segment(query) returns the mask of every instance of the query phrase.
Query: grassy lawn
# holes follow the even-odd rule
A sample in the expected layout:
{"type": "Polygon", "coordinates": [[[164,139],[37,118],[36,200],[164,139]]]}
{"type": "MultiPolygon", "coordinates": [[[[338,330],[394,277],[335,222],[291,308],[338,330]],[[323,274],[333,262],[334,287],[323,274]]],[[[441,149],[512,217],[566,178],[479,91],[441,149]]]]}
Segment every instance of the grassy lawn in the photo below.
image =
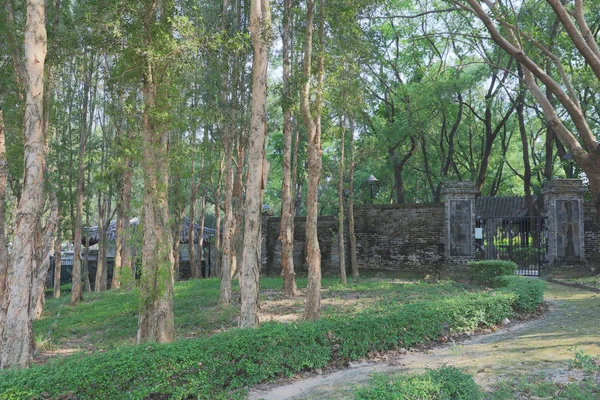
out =
{"type": "Polygon", "coordinates": [[[598,289],[600,289],[600,274],[595,276],[580,278],[576,278],[564,279],[565,281],[570,283],[574,283],[598,289]]]}
{"type": "MultiPolygon", "coordinates": [[[[38,351],[48,356],[80,350],[92,352],[135,343],[137,324],[138,290],[120,290],[101,293],[87,293],[81,303],[75,307],[69,306],[69,293],[60,299],[48,298],[43,316],[40,320],[34,322],[38,351]]],[[[451,281],[443,281],[433,284],[419,281],[397,280],[384,280],[373,278],[351,279],[346,287],[333,278],[323,278],[322,300],[324,317],[329,318],[351,313],[374,312],[378,313],[391,312],[406,304],[418,301],[442,299],[474,290],[464,284],[451,281]]],[[[176,282],[174,308],[177,339],[207,336],[236,327],[238,314],[237,304],[227,307],[218,306],[219,279],[202,279],[176,282]]],[[[261,321],[295,322],[301,318],[304,305],[304,297],[290,299],[283,296],[281,291],[282,283],[281,278],[261,278],[261,321]]],[[[297,278],[297,285],[302,290],[306,285],[306,278],[297,278]]],[[[239,293],[238,282],[234,281],[234,300],[239,293]]]]}

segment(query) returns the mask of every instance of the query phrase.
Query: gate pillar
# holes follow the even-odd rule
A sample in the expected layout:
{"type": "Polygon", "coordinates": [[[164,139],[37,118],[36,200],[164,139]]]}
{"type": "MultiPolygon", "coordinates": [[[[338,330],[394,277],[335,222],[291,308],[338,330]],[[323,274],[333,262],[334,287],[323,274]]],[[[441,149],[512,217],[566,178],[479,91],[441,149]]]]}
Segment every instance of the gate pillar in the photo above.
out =
{"type": "Polygon", "coordinates": [[[448,263],[451,268],[465,266],[467,262],[474,259],[475,255],[475,238],[474,234],[475,220],[475,199],[477,191],[473,182],[469,181],[448,181],[444,183],[442,194],[444,195],[445,209],[445,257],[448,263]]]}
{"type": "Polygon", "coordinates": [[[581,261],[585,259],[584,242],[584,221],[583,194],[587,190],[579,179],[561,179],[547,182],[542,189],[544,204],[544,211],[547,218],[548,249],[547,254],[548,260],[551,265],[558,261],[567,266],[569,261],[581,261]]]}

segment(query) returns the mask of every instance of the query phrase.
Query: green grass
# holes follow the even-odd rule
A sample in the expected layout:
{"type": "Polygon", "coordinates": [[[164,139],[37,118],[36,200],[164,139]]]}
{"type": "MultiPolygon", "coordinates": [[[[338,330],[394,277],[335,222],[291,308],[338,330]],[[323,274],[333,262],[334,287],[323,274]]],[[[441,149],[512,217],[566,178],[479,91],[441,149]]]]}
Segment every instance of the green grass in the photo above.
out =
{"type": "Polygon", "coordinates": [[[565,279],[565,281],[582,285],[595,288],[600,289],[600,275],[595,276],[580,278],[565,279]]]}
{"type": "Polygon", "coordinates": [[[388,375],[380,374],[374,376],[366,387],[358,389],[355,393],[355,400],[387,400],[408,399],[431,400],[476,400],[481,399],[482,393],[474,381],[473,377],[454,367],[443,366],[435,370],[429,370],[422,374],[403,375],[399,374],[388,375]]]}
{"type": "MultiPolygon", "coordinates": [[[[48,298],[42,319],[34,322],[37,344],[46,349],[68,348],[94,350],[106,349],[134,344],[137,328],[138,290],[119,290],[100,293],[86,293],[82,302],[76,307],[70,306],[68,294],[59,299],[48,298]]],[[[334,317],[360,311],[391,312],[405,304],[426,300],[434,300],[457,295],[471,289],[462,284],[450,281],[442,281],[434,285],[417,281],[410,282],[395,280],[364,279],[352,280],[345,288],[336,278],[323,278],[324,317],[334,317]]],[[[201,337],[237,327],[237,304],[227,307],[218,306],[220,280],[211,278],[176,282],[174,307],[176,332],[177,338],[201,337]]],[[[300,314],[304,303],[304,297],[289,301],[287,307],[270,303],[270,300],[283,300],[281,293],[282,279],[261,277],[261,306],[264,312],[273,314],[290,313],[300,314]]],[[[301,276],[296,282],[300,289],[306,287],[307,279],[301,276]]],[[[233,281],[234,300],[239,292],[238,281],[233,281]]]]}
{"type": "MultiPolygon", "coordinates": [[[[227,312],[236,313],[230,308],[222,309],[217,306],[218,280],[201,280],[178,283],[176,289],[176,327],[180,340],[191,328],[213,333],[168,344],[122,345],[131,342],[135,327],[136,294],[123,291],[91,295],[76,309],[53,300],[54,311],[62,310],[59,318],[48,309],[48,316],[38,323],[56,324],[51,334],[65,343],[84,337],[90,338],[94,329],[99,330],[93,338],[114,349],[50,360],[47,364],[23,370],[0,372],[0,399],[37,398],[43,393],[57,397],[70,393],[77,398],[200,398],[204,399],[241,398],[246,388],[265,381],[292,376],[303,370],[312,370],[361,358],[374,351],[383,351],[400,346],[409,348],[454,332],[471,331],[477,327],[494,325],[514,314],[518,298],[514,283],[495,291],[472,291],[463,286],[449,282],[434,284],[383,282],[376,280],[361,280],[353,282],[345,292],[332,280],[324,280],[326,302],[333,304],[336,296],[354,302],[353,296],[367,299],[362,312],[332,314],[318,321],[288,323],[268,322],[255,329],[227,329],[236,324],[234,319],[223,318],[227,312]],[[381,291],[395,299],[383,306],[371,301],[381,291]],[[217,333],[214,329],[226,329],[217,333]]],[[[281,301],[280,280],[267,278],[262,281],[263,296],[273,302],[281,301]]],[[[301,288],[306,280],[299,280],[301,288]]]]}

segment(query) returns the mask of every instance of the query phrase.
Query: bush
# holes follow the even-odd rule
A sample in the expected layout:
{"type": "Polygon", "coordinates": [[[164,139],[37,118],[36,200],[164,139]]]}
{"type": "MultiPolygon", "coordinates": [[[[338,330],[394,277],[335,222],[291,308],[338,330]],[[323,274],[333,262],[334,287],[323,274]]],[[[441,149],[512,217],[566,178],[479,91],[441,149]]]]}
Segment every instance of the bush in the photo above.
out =
{"type": "Polygon", "coordinates": [[[312,322],[293,324],[266,323],[255,329],[234,329],[208,337],[184,340],[162,345],[155,344],[117,348],[106,352],[55,359],[43,366],[36,366],[23,370],[0,372],[0,399],[11,399],[18,393],[31,393],[36,398],[45,392],[53,397],[68,394],[75,398],[97,398],[132,399],[164,397],[181,399],[191,396],[203,399],[242,398],[244,388],[266,381],[295,374],[300,371],[321,368],[333,362],[360,358],[375,350],[382,351],[399,346],[408,347],[438,338],[451,332],[469,331],[479,326],[493,325],[512,315],[516,305],[529,300],[529,296],[520,297],[511,291],[515,288],[521,291],[522,286],[511,284],[496,293],[469,293],[446,299],[416,302],[375,313],[371,311],[312,322]]]}
{"type": "Polygon", "coordinates": [[[534,312],[543,301],[544,293],[546,286],[545,282],[537,278],[530,278],[513,275],[511,276],[504,276],[497,278],[497,282],[498,286],[506,288],[510,292],[516,295],[514,306],[515,310],[519,312],[523,312],[527,313],[534,312]]]}
{"type": "Polygon", "coordinates": [[[419,375],[400,375],[396,376],[376,375],[371,379],[368,386],[358,390],[355,394],[355,398],[359,400],[384,400],[409,399],[432,400],[481,400],[482,394],[473,377],[454,367],[443,366],[435,370],[431,370],[419,375]]]}
{"type": "Polygon", "coordinates": [[[468,263],[470,278],[478,284],[488,286],[496,286],[496,277],[507,275],[514,275],[518,266],[513,261],[489,260],[482,261],[477,261],[468,263]]]}

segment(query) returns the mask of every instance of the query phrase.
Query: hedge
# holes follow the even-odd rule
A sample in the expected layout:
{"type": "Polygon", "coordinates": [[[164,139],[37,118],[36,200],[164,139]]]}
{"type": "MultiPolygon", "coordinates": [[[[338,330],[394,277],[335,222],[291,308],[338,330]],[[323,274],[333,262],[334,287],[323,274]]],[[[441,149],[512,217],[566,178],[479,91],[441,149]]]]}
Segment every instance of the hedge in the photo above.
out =
{"type": "Polygon", "coordinates": [[[468,263],[470,278],[478,284],[492,287],[496,285],[496,280],[499,276],[514,275],[518,266],[513,261],[491,260],[484,260],[482,261],[476,261],[468,263]]]}
{"type": "Polygon", "coordinates": [[[203,399],[230,398],[243,398],[243,388],[280,377],[291,376],[303,370],[322,368],[335,361],[346,361],[363,357],[370,351],[391,349],[395,346],[408,347],[438,338],[451,332],[469,331],[479,326],[493,325],[512,315],[516,309],[532,309],[540,297],[523,294],[538,289],[510,281],[505,287],[495,292],[469,293],[443,300],[413,303],[382,313],[358,313],[347,317],[294,324],[266,323],[255,329],[235,329],[205,338],[181,340],[173,343],[123,347],[102,353],[87,355],[76,355],[62,359],[54,359],[45,365],[0,373],[0,399],[18,399],[34,397],[70,395],[80,399],[91,398],[133,399],[150,398],[198,398],[203,399]]]}
{"type": "Polygon", "coordinates": [[[544,292],[546,288],[546,282],[536,278],[529,278],[513,275],[511,276],[502,276],[497,278],[497,285],[505,288],[516,295],[515,304],[514,302],[513,307],[516,311],[524,313],[530,313],[536,310],[543,301],[544,292]]]}

